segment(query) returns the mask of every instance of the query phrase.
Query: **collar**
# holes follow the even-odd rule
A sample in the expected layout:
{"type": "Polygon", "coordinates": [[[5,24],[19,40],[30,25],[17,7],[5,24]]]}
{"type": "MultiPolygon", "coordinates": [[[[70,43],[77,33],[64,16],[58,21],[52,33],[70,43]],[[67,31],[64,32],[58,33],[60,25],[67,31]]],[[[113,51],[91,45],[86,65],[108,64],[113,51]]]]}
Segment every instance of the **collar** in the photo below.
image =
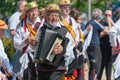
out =
{"type": "Polygon", "coordinates": [[[41,21],[39,17],[37,17],[34,23],[30,22],[30,21],[27,17],[26,22],[27,23],[28,23],[32,25],[33,25],[38,22],[42,22],[41,21]]]}

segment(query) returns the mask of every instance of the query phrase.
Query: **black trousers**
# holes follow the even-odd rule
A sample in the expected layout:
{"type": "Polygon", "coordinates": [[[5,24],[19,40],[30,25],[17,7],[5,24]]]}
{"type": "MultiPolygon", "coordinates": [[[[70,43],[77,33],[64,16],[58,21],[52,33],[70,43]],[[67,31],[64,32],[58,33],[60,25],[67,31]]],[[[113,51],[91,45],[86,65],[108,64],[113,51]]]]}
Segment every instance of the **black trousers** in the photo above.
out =
{"type": "MultiPolygon", "coordinates": [[[[37,80],[37,74],[35,68],[35,63],[32,62],[32,59],[28,53],[29,64],[28,62],[28,67],[25,71],[24,69],[23,80],[37,80]]],[[[33,54],[33,53],[32,52],[32,54],[33,54]]]]}
{"type": "Polygon", "coordinates": [[[96,45],[92,45],[88,47],[87,51],[90,65],[89,74],[89,80],[96,80],[100,70],[101,62],[102,56],[101,55],[100,46],[96,45]]]}
{"type": "Polygon", "coordinates": [[[64,71],[60,70],[62,71],[59,70],[57,71],[38,71],[38,80],[62,80],[62,79],[64,75],[64,71]]]}
{"type": "Polygon", "coordinates": [[[111,76],[112,66],[112,51],[111,46],[101,46],[102,60],[102,62],[100,72],[98,76],[98,80],[101,80],[104,68],[105,68],[106,76],[106,80],[111,80],[111,76]]]}
{"type": "Polygon", "coordinates": [[[64,57],[62,57],[58,64],[56,65],[58,66],[49,65],[51,64],[42,63],[38,63],[37,65],[38,79],[39,80],[62,80],[64,75],[65,71],[66,70],[64,65],[65,65],[64,57]]]}

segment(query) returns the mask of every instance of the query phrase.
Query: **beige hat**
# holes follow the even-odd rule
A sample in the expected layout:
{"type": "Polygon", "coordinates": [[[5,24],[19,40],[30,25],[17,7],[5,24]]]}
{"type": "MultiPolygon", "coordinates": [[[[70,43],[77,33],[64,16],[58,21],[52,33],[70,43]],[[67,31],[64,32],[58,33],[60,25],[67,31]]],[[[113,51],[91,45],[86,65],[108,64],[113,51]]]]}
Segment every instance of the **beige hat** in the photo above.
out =
{"type": "Polygon", "coordinates": [[[39,5],[35,3],[37,2],[32,2],[28,3],[25,7],[25,10],[21,16],[20,15],[19,19],[22,20],[25,18],[26,14],[26,12],[30,10],[31,9],[39,7],[37,6],[39,5]]]}
{"type": "Polygon", "coordinates": [[[7,30],[8,28],[8,27],[4,21],[2,20],[0,20],[0,28],[7,30]]]}
{"type": "Polygon", "coordinates": [[[70,0],[60,0],[59,6],[60,5],[71,5],[71,4],[70,0]]]}
{"type": "Polygon", "coordinates": [[[56,4],[48,4],[45,8],[45,12],[49,12],[53,11],[58,12],[60,11],[59,6],[56,4]]]}
{"type": "Polygon", "coordinates": [[[37,2],[31,2],[27,4],[25,8],[25,11],[27,11],[33,8],[37,8],[38,6],[39,5],[35,3],[37,2]]]}

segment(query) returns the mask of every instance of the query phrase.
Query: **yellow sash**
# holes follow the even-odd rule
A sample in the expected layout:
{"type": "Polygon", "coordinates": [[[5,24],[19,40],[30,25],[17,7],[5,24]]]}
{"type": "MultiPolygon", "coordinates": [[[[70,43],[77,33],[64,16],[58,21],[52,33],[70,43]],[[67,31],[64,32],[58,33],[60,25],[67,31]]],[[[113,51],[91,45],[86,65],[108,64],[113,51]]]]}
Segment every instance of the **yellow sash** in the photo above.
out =
{"type": "Polygon", "coordinates": [[[75,42],[76,42],[76,35],[72,28],[72,26],[64,19],[60,16],[60,20],[65,26],[71,34],[75,42]]]}
{"type": "Polygon", "coordinates": [[[34,31],[32,27],[29,23],[25,24],[27,25],[27,28],[30,33],[31,38],[34,39],[36,35],[36,31],[34,31]]]}
{"type": "Polygon", "coordinates": [[[81,28],[78,28],[78,32],[82,41],[83,44],[84,42],[84,36],[81,30],[79,29],[81,28]]]}

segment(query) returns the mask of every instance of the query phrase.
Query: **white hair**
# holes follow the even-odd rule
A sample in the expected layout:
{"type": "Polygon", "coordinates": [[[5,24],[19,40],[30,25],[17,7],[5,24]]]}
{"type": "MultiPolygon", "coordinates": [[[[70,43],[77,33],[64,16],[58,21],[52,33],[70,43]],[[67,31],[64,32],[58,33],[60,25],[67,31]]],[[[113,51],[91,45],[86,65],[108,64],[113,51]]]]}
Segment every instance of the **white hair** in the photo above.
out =
{"type": "Polygon", "coordinates": [[[97,14],[102,15],[102,11],[98,8],[95,8],[93,11],[93,15],[97,14]]]}

